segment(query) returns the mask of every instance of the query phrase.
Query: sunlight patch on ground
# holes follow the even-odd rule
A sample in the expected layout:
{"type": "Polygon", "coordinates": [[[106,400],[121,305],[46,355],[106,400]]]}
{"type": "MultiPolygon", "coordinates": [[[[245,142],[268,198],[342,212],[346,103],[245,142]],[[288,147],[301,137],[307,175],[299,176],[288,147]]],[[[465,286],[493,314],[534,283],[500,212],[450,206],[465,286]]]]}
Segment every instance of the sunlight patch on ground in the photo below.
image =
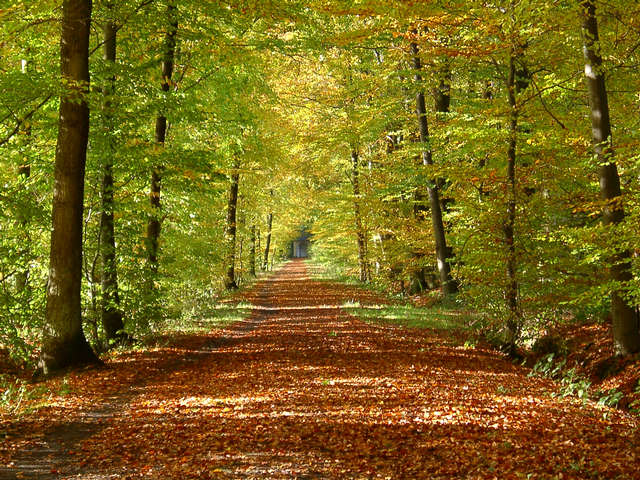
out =
{"type": "Polygon", "coordinates": [[[446,376],[458,375],[462,377],[472,378],[477,377],[500,378],[519,379],[523,374],[516,372],[497,372],[491,371],[456,369],[437,369],[436,367],[435,372],[439,371],[439,375],[446,376]]]}
{"type": "Polygon", "coordinates": [[[273,400],[273,397],[265,396],[226,397],[216,398],[205,396],[191,396],[181,398],[176,401],[178,405],[186,407],[212,406],[229,405],[242,405],[252,403],[260,403],[273,400]]]}
{"type": "Polygon", "coordinates": [[[252,305],[252,309],[254,310],[270,312],[289,311],[307,311],[330,310],[335,310],[342,308],[338,305],[329,305],[323,304],[321,305],[308,305],[286,306],[282,306],[274,307],[258,305],[252,305]]]}
{"type": "Polygon", "coordinates": [[[384,386],[389,387],[394,385],[397,380],[391,377],[371,377],[364,376],[360,377],[339,378],[325,379],[320,379],[313,381],[314,384],[325,385],[338,385],[362,387],[367,387],[384,386]]]}

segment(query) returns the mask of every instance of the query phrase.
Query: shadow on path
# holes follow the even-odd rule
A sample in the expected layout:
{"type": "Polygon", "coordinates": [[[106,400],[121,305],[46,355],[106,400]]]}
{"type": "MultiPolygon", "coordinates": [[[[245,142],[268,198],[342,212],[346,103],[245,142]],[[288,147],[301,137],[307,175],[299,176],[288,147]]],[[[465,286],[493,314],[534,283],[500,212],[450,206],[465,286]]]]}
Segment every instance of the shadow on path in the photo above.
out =
{"type": "Polygon", "coordinates": [[[231,329],[199,340],[200,347],[181,348],[172,359],[157,359],[151,375],[139,381],[111,405],[86,410],[105,413],[97,422],[78,422],[77,412],[70,411],[65,429],[82,433],[50,451],[31,452],[32,460],[50,454],[49,470],[67,448],[80,453],[54,467],[70,478],[103,479],[109,478],[248,479],[390,478],[394,479],[509,478],[636,478],[640,451],[637,420],[623,413],[550,396],[551,382],[526,377],[527,372],[494,352],[460,347],[436,332],[364,324],[339,308],[347,301],[378,302],[371,294],[342,285],[308,279],[306,263],[295,260],[247,294],[246,299],[254,305],[251,316],[231,329]]]}

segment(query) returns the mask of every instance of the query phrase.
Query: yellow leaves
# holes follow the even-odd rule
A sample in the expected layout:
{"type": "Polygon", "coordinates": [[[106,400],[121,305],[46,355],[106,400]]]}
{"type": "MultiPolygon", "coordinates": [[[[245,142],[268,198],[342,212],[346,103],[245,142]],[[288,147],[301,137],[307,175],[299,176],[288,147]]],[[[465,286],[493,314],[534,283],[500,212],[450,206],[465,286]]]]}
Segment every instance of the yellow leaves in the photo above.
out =
{"type": "Polygon", "coordinates": [[[361,43],[376,33],[376,29],[362,27],[364,28],[354,29],[339,33],[333,36],[328,38],[329,42],[338,46],[344,46],[361,43]]]}

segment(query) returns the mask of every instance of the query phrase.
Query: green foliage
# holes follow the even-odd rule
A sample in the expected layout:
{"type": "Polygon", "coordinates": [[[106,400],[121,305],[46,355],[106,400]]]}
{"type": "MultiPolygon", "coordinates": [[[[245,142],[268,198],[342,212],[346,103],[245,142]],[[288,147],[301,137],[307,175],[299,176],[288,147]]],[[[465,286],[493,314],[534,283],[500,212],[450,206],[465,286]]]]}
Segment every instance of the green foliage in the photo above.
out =
{"type": "Polygon", "coordinates": [[[72,392],[71,386],[69,384],[67,377],[63,377],[63,378],[58,391],[58,394],[62,396],[71,394],[72,392]]]}
{"type": "Polygon", "coordinates": [[[23,404],[33,400],[42,398],[47,392],[46,387],[42,386],[35,386],[30,385],[25,381],[21,379],[16,379],[6,375],[0,375],[0,410],[7,413],[12,416],[16,417],[23,413],[23,404]]]}
{"type": "Polygon", "coordinates": [[[639,378],[636,384],[636,386],[633,393],[636,398],[630,403],[629,407],[631,411],[637,415],[640,415],[640,378],[639,378]]]}
{"type": "Polygon", "coordinates": [[[7,411],[8,413],[13,414],[19,410],[26,393],[27,389],[24,383],[19,381],[12,382],[3,376],[2,379],[2,383],[0,386],[2,393],[0,396],[0,404],[3,410],[7,411]]]}
{"type": "Polygon", "coordinates": [[[595,393],[597,400],[598,405],[606,407],[615,408],[617,406],[624,396],[624,393],[614,388],[606,391],[599,391],[595,393]]]}
{"type": "MultiPolygon", "coordinates": [[[[594,400],[600,407],[615,408],[624,397],[624,393],[615,388],[604,391],[598,389],[594,389],[591,382],[573,368],[566,369],[566,359],[556,360],[555,354],[551,353],[541,358],[533,367],[530,376],[534,376],[538,375],[556,380],[560,383],[556,395],[563,397],[576,397],[584,402],[590,400],[594,400]]],[[[607,416],[606,411],[603,415],[607,416]]],[[[640,392],[640,383],[638,389],[640,392]]]]}
{"type": "Polygon", "coordinates": [[[530,374],[532,376],[539,375],[553,379],[557,379],[560,378],[566,363],[566,359],[555,361],[555,353],[550,353],[536,362],[530,374]]]}
{"type": "Polygon", "coordinates": [[[590,397],[591,382],[576,372],[575,368],[571,368],[564,371],[560,380],[561,387],[560,391],[560,395],[564,397],[570,396],[574,396],[580,399],[584,402],[590,397]]]}
{"type": "Polygon", "coordinates": [[[222,303],[214,304],[209,303],[207,306],[198,306],[189,311],[183,311],[181,316],[177,318],[172,318],[170,322],[162,327],[162,331],[168,333],[191,333],[195,334],[208,332],[215,328],[223,328],[234,323],[244,320],[251,315],[252,305],[242,302],[237,304],[222,303]]]}
{"type": "Polygon", "coordinates": [[[552,353],[539,360],[534,366],[529,376],[539,375],[559,381],[559,388],[556,395],[564,397],[571,396],[578,398],[585,402],[592,397],[591,386],[591,382],[587,379],[576,372],[575,368],[565,369],[566,363],[566,359],[555,361],[554,359],[555,355],[552,353]]]}

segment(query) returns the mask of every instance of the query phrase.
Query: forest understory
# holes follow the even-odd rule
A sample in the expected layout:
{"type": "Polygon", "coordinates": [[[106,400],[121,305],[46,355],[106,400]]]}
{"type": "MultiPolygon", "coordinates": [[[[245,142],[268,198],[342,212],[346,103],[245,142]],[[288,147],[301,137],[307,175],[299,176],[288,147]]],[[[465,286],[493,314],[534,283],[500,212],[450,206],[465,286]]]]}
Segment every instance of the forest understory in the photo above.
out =
{"type": "Polygon", "coordinates": [[[76,371],[46,382],[51,394],[42,405],[14,419],[3,415],[0,478],[71,478],[94,479],[137,478],[514,478],[609,478],[636,479],[640,450],[639,417],[571,395],[559,396],[560,382],[534,375],[494,349],[466,344],[462,332],[410,328],[378,321],[365,322],[348,312],[355,301],[362,308],[380,306],[381,295],[356,287],[308,277],[309,266],[301,260],[290,262],[229,302],[251,307],[246,319],[204,333],[158,339],[155,346],[110,353],[103,367],[76,371]]]}

